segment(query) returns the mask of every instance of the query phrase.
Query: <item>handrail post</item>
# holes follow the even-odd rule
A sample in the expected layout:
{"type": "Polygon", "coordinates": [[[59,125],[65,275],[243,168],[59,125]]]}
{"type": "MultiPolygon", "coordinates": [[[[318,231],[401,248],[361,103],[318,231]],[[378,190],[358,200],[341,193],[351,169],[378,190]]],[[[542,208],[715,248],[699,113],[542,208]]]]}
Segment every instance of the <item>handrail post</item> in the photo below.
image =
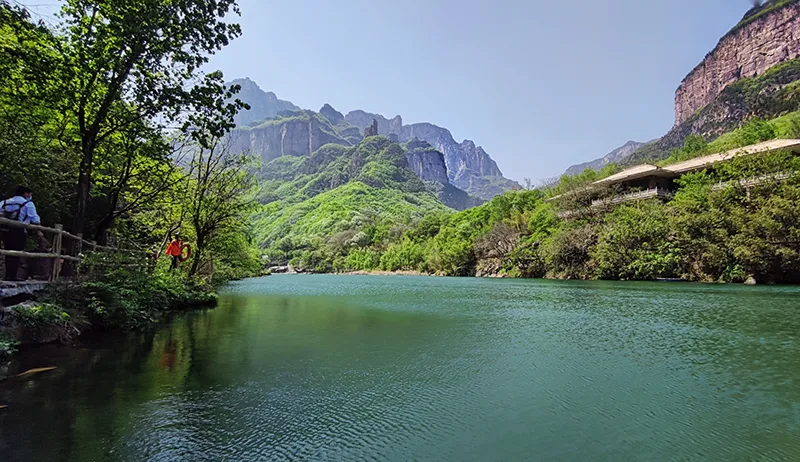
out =
{"type": "Polygon", "coordinates": [[[51,281],[57,281],[59,277],[61,266],[61,259],[63,232],[63,225],[59,224],[55,225],[56,230],[53,241],[53,253],[59,256],[55,258],[53,265],[53,270],[51,276],[51,281]]]}
{"type": "MultiPolygon", "coordinates": [[[[94,275],[94,261],[95,259],[93,255],[90,261],[89,272],[90,278],[93,273],[94,275]]],[[[96,241],[92,240],[94,241],[90,241],[90,245],[92,249],[93,254],[96,253],[97,246],[96,241]]]]}
{"type": "MultiPolygon", "coordinates": [[[[83,233],[77,233],[76,236],[78,237],[77,242],[75,246],[75,254],[74,256],[80,259],[81,258],[83,239],[83,233]]],[[[81,262],[80,260],[75,263],[74,267],[75,269],[75,278],[79,280],[80,274],[80,270],[81,262]]]]}

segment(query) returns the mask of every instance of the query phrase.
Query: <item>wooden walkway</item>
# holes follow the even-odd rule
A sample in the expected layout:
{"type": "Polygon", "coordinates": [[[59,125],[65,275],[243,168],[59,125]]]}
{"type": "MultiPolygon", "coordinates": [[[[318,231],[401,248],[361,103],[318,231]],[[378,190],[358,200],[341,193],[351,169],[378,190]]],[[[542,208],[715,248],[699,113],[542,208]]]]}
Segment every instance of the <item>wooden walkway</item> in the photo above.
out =
{"type": "Polygon", "coordinates": [[[99,246],[96,242],[84,240],[81,234],[74,235],[63,230],[63,226],[59,224],[53,228],[0,218],[0,225],[5,227],[22,228],[29,231],[42,232],[50,244],[50,249],[45,252],[31,252],[0,249],[0,256],[13,256],[27,259],[52,260],[52,265],[49,269],[49,281],[26,281],[22,282],[8,281],[0,281],[0,299],[7,298],[4,294],[14,292],[23,293],[27,290],[39,290],[48,283],[63,280],[61,273],[65,261],[74,263],[72,278],[79,276],[81,263],[89,253],[104,251],[119,251],[115,247],[99,246]],[[64,245],[65,241],[70,241],[70,245],[64,245]]]}

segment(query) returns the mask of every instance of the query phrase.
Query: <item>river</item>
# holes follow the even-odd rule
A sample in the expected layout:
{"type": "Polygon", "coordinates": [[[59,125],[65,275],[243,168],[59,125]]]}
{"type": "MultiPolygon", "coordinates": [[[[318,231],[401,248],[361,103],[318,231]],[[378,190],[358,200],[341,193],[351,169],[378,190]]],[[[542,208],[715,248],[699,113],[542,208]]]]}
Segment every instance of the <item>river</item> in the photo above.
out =
{"type": "Polygon", "coordinates": [[[231,284],[222,294],[219,308],[180,315],[151,332],[88,339],[74,347],[51,346],[24,350],[11,365],[12,372],[53,365],[58,369],[0,383],[0,439],[3,461],[278,460],[800,460],[800,288],[601,282],[572,282],[376,276],[276,276],[231,284]]]}

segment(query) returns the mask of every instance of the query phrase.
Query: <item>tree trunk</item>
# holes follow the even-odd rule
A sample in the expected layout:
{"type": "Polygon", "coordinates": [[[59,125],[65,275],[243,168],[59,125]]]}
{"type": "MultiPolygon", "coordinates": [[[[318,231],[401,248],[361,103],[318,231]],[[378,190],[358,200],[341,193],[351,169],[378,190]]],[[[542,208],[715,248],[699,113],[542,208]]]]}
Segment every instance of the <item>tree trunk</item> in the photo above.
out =
{"type": "Polygon", "coordinates": [[[205,244],[205,236],[198,233],[196,245],[196,249],[194,251],[192,265],[190,269],[189,276],[194,277],[198,271],[203,253],[205,244]]]}
{"type": "Polygon", "coordinates": [[[100,222],[97,226],[95,234],[95,241],[99,244],[104,246],[108,244],[107,240],[108,234],[108,230],[110,230],[113,225],[114,221],[114,217],[113,213],[105,216],[100,222]]]}
{"type": "Polygon", "coordinates": [[[73,221],[72,233],[79,233],[90,234],[84,232],[90,192],[94,150],[90,141],[84,141],[82,148],[83,156],[79,168],[79,175],[77,187],[76,203],[73,221]]]}
{"type": "Polygon", "coordinates": [[[95,241],[102,245],[107,245],[107,240],[108,230],[110,230],[114,223],[116,216],[116,212],[119,201],[119,192],[115,190],[108,197],[108,211],[101,221],[98,223],[95,235],[95,241]]]}

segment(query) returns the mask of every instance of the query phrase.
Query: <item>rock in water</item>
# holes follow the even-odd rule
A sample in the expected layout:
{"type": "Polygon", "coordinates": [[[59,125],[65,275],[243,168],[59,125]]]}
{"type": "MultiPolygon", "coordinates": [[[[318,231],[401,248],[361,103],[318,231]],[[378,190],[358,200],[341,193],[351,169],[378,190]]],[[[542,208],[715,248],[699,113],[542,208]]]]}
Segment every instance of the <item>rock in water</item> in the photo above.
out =
{"type": "Polygon", "coordinates": [[[757,281],[754,276],[749,276],[745,282],[744,283],[745,285],[749,285],[753,286],[757,285],[757,281]]]}

